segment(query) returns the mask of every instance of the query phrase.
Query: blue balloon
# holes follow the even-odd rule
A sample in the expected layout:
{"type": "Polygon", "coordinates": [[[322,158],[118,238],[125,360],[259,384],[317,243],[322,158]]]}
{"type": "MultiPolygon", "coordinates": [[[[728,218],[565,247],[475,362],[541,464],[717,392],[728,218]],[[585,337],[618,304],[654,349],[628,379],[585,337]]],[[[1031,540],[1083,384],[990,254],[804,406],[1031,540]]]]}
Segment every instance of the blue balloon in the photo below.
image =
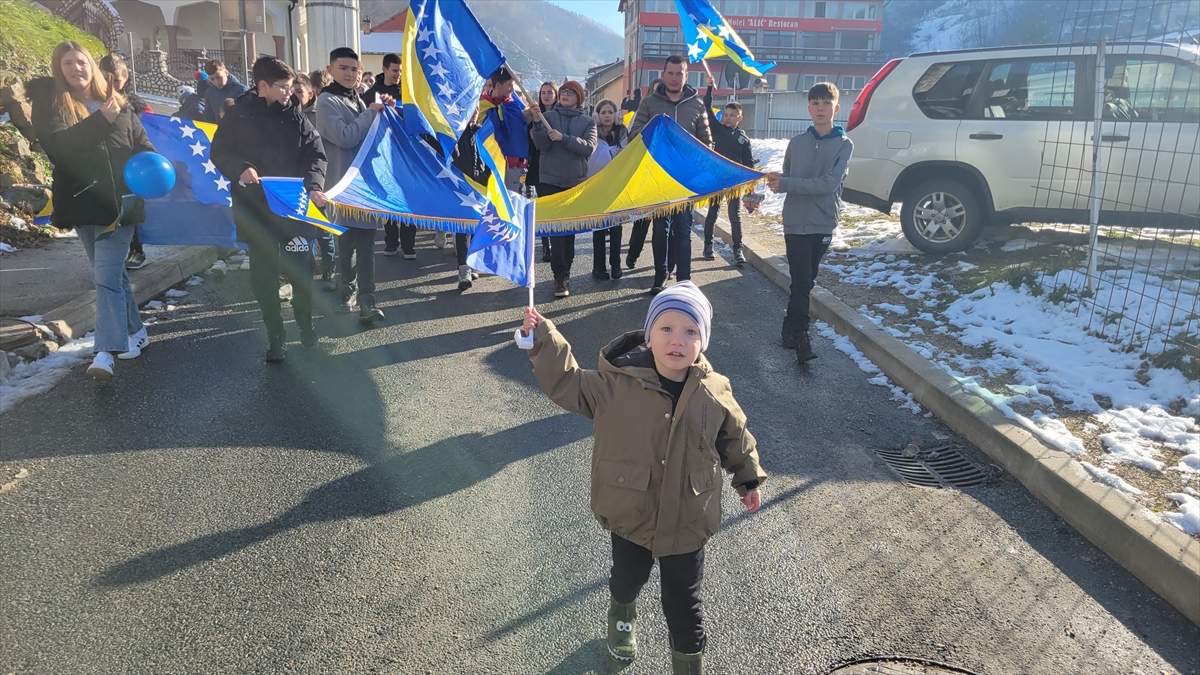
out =
{"type": "Polygon", "coordinates": [[[123,173],[126,186],[134,194],[145,199],[153,199],[165,196],[173,189],[176,179],[176,172],[172,163],[164,156],[155,152],[144,151],[134,155],[127,160],[123,173]]]}

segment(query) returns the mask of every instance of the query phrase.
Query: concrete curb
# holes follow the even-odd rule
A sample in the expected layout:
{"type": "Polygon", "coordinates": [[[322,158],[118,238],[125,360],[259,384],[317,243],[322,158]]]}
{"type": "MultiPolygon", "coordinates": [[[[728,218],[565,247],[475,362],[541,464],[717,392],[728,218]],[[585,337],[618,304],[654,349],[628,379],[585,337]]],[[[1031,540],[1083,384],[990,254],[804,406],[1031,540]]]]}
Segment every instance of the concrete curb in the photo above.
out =
{"type": "MultiPolygon", "coordinates": [[[[137,303],[140,305],[193,275],[203,272],[218,258],[218,248],[209,246],[201,247],[189,247],[165,257],[153,259],[147,267],[134,273],[130,280],[137,303]]],[[[44,323],[61,322],[57,327],[63,330],[66,337],[72,339],[83,335],[95,327],[95,290],[88,290],[43,315],[44,323]]]]}
{"type": "MultiPolygon", "coordinates": [[[[1195,623],[1200,625],[1200,543],[1171,525],[1152,521],[1140,507],[1118,490],[1096,483],[1070,455],[1049,447],[979,397],[968,392],[948,374],[875,325],[819,285],[812,292],[813,314],[846,336],[893,381],[911,393],[915,399],[1019,480],[1030,492],[1094,544],[1195,623]]],[[[785,257],[761,255],[752,235],[745,235],[742,246],[748,261],[774,283],[787,290],[791,282],[785,257]]],[[[725,241],[733,241],[728,229],[720,221],[715,229],[725,241]]]]}

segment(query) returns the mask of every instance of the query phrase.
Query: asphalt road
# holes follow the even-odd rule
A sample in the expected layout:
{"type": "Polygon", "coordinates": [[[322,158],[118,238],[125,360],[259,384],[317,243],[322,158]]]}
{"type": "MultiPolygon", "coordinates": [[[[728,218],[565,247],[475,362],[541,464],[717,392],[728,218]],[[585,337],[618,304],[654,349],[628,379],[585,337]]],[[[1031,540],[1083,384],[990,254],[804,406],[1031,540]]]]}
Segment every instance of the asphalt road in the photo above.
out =
{"type": "MultiPolygon", "coordinates": [[[[49,393],[27,400],[0,418],[0,468],[31,472],[0,498],[0,672],[203,672],[588,673],[608,670],[601,637],[607,598],[607,538],[588,514],[589,424],[555,408],[534,386],[526,356],[510,344],[525,292],[488,277],[463,296],[455,291],[452,254],[432,249],[422,235],[418,261],[378,258],[385,324],[362,331],[346,316],[321,321],[327,354],[303,354],[297,343],[284,366],[262,364],[262,330],[244,271],[199,288],[196,311],[181,312],[151,328],[155,343],[137,363],[121,363],[114,384],[96,387],[79,368],[49,393]]],[[[762,512],[746,517],[728,492],[724,530],[707,547],[706,592],[710,673],[818,673],[851,658],[887,654],[919,655],[985,673],[1200,673],[1200,631],[1088,543],[1006,475],[964,492],[904,487],[875,456],[872,449],[934,442],[950,432],[937,421],[904,411],[845,357],[818,338],[819,360],[805,373],[775,343],[785,295],[756,273],[698,261],[695,278],[711,297],[717,314],[709,357],[732,380],[770,475],[762,512]]],[[[642,323],[649,277],[644,269],[615,283],[590,279],[590,252],[581,236],[574,296],[552,303],[546,285],[537,290],[542,309],[558,323],[588,367],[608,337],[642,323]]],[[[640,602],[642,655],[628,673],[670,670],[656,574],[640,602]]]]}

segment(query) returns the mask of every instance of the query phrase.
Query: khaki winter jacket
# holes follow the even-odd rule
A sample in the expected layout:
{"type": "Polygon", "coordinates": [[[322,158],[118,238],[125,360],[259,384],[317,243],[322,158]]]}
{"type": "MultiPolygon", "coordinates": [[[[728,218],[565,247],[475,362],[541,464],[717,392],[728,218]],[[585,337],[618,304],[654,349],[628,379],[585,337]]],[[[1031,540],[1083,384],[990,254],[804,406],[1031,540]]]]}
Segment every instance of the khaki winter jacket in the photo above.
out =
{"type": "Polygon", "coordinates": [[[592,457],[591,509],[602,527],[652,551],[656,557],[694,552],[718,531],[721,520],[722,467],[732,475],[732,485],[743,495],[747,483],[765,481],[766,475],[760,467],[755,440],[746,427],[746,417],[734,398],[728,379],[716,373],[702,354],[690,371],[673,416],[671,399],[661,384],[640,330],[613,339],[600,353],[598,371],[579,368],[569,344],[548,319],[539,323],[530,356],[538,384],[549,397],[563,408],[594,420],[594,445],[592,457]]]}

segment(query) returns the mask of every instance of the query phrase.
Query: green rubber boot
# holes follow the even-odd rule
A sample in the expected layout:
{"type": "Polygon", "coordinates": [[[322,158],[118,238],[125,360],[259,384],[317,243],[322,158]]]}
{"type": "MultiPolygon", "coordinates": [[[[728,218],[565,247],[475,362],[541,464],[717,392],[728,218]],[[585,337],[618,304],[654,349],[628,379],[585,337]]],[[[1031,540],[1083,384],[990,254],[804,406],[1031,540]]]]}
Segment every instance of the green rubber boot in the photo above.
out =
{"type": "Polygon", "coordinates": [[[672,650],[672,659],[673,675],[703,675],[703,651],[692,654],[682,653],[672,650]]]}
{"type": "Polygon", "coordinates": [[[608,611],[607,634],[607,647],[611,656],[620,661],[632,661],[636,655],[636,634],[635,630],[636,614],[636,603],[625,604],[610,600],[610,607],[608,611]]]}

